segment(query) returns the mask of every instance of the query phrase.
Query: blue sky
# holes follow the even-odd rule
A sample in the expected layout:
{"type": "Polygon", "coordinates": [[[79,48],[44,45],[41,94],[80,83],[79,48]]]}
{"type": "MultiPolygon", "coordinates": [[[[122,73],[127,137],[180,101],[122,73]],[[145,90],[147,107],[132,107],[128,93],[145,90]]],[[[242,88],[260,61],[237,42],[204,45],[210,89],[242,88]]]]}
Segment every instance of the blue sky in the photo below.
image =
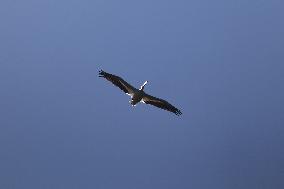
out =
{"type": "Polygon", "coordinates": [[[260,1],[205,0],[181,1],[159,0],[155,1],[73,0],[48,1],[30,0],[1,0],[0,5],[0,134],[0,188],[43,189],[55,188],[138,189],[176,188],[183,189],[193,188],[197,189],[284,188],[284,165],[283,90],[284,50],[283,0],[260,1]],[[132,108],[128,102],[130,98],[102,79],[97,77],[99,68],[121,76],[138,88],[145,80],[150,81],[144,90],[153,95],[167,100],[182,110],[183,115],[179,117],[156,108],[142,104],[132,108]]]}

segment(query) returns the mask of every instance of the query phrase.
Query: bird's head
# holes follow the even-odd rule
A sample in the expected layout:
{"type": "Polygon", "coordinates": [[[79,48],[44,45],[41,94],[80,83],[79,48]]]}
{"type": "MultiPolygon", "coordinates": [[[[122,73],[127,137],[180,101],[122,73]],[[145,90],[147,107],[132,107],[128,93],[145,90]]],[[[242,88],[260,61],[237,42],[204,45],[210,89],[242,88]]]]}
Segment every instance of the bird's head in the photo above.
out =
{"type": "Polygon", "coordinates": [[[145,81],[143,85],[141,86],[139,90],[142,90],[143,91],[145,86],[148,82],[149,81],[145,81]]]}

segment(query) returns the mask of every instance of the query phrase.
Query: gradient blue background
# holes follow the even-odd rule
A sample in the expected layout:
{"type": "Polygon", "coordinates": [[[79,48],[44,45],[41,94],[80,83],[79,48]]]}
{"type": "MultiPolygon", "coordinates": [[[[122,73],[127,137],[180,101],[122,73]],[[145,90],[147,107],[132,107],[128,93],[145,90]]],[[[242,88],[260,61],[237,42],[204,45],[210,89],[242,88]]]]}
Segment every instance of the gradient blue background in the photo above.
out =
{"type": "Polygon", "coordinates": [[[284,63],[284,4],[282,0],[239,0],[191,0],[147,0],[141,1],[121,0],[44,0],[1,0],[0,5],[0,189],[73,189],[82,188],[109,189],[113,188],[126,189],[209,189],[284,189],[284,89],[283,85],[284,63]],[[145,80],[150,80],[145,90],[151,94],[166,99],[181,109],[184,114],[180,117],[153,107],[142,104],[133,108],[128,103],[129,97],[102,79],[97,77],[100,68],[123,77],[138,88],[145,80]]]}

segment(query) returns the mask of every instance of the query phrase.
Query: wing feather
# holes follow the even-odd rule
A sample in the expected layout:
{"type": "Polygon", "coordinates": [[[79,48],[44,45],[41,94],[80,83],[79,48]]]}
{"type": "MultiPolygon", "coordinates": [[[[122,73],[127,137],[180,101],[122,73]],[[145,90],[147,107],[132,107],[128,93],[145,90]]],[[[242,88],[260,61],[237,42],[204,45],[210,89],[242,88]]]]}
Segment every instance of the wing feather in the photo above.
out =
{"type": "Polygon", "coordinates": [[[135,88],[120,77],[106,72],[102,70],[100,70],[99,73],[99,77],[102,77],[106,79],[112,83],[116,86],[120,88],[121,90],[130,95],[134,93],[135,89],[135,88]]]}
{"type": "Polygon", "coordinates": [[[159,98],[146,94],[145,95],[142,100],[147,104],[149,104],[165,110],[175,113],[176,115],[180,115],[183,113],[180,110],[175,107],[165,100],[159,98]]]}

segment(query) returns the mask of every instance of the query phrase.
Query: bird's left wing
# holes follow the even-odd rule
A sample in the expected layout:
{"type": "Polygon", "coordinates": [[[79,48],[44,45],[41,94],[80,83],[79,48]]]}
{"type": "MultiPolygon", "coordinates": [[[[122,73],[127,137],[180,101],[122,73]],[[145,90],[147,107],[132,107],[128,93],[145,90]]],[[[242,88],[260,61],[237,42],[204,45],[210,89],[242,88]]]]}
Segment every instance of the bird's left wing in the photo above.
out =
{"type": "Polygon", "coordinates": [[[102,70],[100,70],[99,73],[99,77],[103,77],[114,84],[114,85],[118,87],[122,90],[127,94],[132,95],[136,89],[131,85],[125,81],[120,77],[106,72],[102,70]]]}
{"type": "Polygon", "coordinates": [[[180,110],[175,107],[165,100],[159,98],[146,94],[145,95],[142,100],[144,103],[153,105],[159,108],[175,113],[176,115],[180,115],[183,113],[180,110]]]}

